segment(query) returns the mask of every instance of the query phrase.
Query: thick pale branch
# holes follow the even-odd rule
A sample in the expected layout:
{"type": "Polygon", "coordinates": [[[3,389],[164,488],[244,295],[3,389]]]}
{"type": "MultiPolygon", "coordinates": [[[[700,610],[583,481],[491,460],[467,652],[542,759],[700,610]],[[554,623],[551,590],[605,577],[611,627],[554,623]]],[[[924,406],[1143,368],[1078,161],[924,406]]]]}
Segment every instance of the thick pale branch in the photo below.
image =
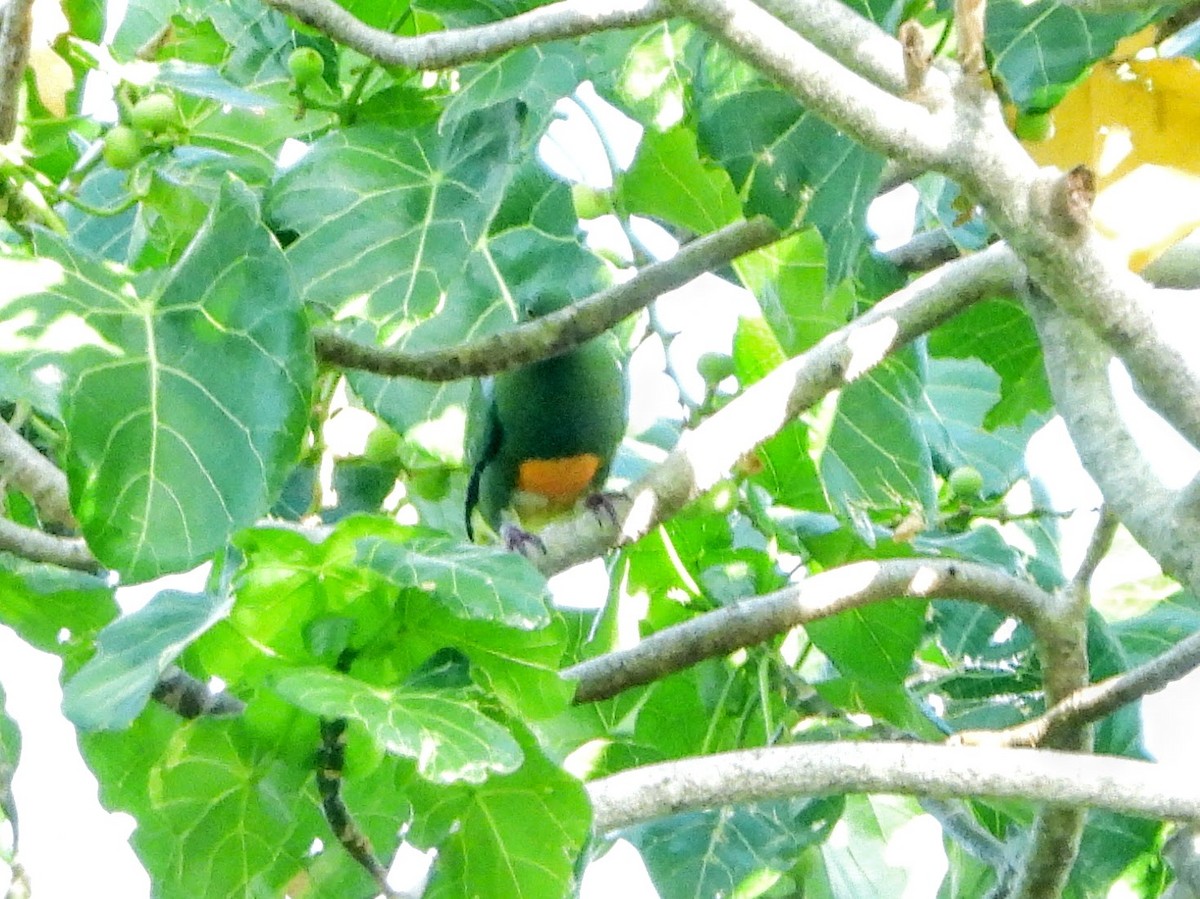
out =
{"type": "Polygon", "coordinates": [[[383,64],[422,70],[440,69],[491,57],[517,47],[543,42],[582,36],[603,29],[626,28],[649,24],[667,17],[670,8],[661,0],[617,0],[598,4],[590,0],[564,0],[489,24],[430,33],[412,37],[399,36],[368,26],[331,0],[264,0],[267,4],[312,26],[337,41],[383,64]]]}
{"type": "Polygon", "coordinates": [[[1099,808],[1152,818],[1200,819],[1200,782],[1187,767],[1120,758],[1041,750],[834,742],[807,744],[732,752],[640,767],[592,782],[588,787],[594,810],[596,832],[604,833],[683,812],[802,795],[854,792],[892,793],[971,798],[986,797],[1099,808]]]}
{"type": "MultiPolygon", "coordinates": [[[[714,33],[723,42],[789,91],[820,116],[879,153],[929,168],[942,163],[953,138],[948,121],[935,116],[923,106],[897,97],[850,71],[762,8],[747,0],[672,0],[670,4],[714,33]]],[[[900,45],[893,40],[895,64],[902,64],[900,45]]]]}
{"type": "Polygon", "coordinates": [[[897,598],[956,598],[978,601],[1024,621],[1038,632],[1052,598],[1033,584],[991,567],[967,562],[933,559],[895,559],[878,562],[859,562],[828,571],[771,594],[735,603],[653,634],[631,648],[590,659],[563,671],[564,678],[578,680],[575,702],[599,701],[636,685],[648,683],[707,658],[717,657],[765,640],[812,621],[875,602],[897,598]]]}
{"type": "Polygon", "coordinates": [[[1100,487],[1106,503],[1136,539],[1160,563],[1166,572],[1194,591],[1200,588],[1200,558],[1194,536],[1195,520],[1175,505],[1176,494],[1164,487],[1146,461],[1116,405],[1108,372],[1111,355],[1108,348],[1095,334],[1034,292],[1027,303],[1039,333],[1052,393],[1086,470],[1100,487]]]}
{"type": "Polygon", "coordinates": [[[320,360],[339,367],[365,370],[387,376],[403,376],[428,381],[443,381],[493,374],[568,351],[614,326],[664,293],[677,288],[704,273],[723,266],[735,258],[779,239],[779,230],[766,219],[739,222],[683,245],[673,258],[642,268],[634,278],[605,290],[579,303],[499,333],[452,348],[417,352],[396,351],[355,342],[327,330],[316,334],[316,349],[320,360]]]}
{"type": "Polygon", "coordinates": [[[782,365],[681,438],[665,461],[625,491],[629,502],[617,502],[618,528],[599,527],[594,515],[584,514],[564,523],[551,525],[541,533],[547,552],[534,560],[545,573],[557,572],[603,553],[615,543],[632,543],[721,480],[740,458],[831,391],[844,386],[878,364],[890,353],[982,298],[1015,291],[1023,269],[1006,247],[997,246],[949,264],[918,279],[799,356],[782,365]]]}
{"type": "Polygon", "coordinates": [[[30,498],[44,521],[70,528],[77,526],[69,506],[66,476],[6,422],[0,419],[0,473],[11,486],[15,487],[30,498]]]}

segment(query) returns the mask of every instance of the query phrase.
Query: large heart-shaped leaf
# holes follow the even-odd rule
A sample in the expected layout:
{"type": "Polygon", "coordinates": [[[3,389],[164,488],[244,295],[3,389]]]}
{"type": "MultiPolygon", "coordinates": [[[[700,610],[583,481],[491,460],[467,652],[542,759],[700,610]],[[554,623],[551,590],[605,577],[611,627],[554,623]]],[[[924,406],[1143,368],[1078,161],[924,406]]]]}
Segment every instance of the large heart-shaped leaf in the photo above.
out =
{"type": "Polygon", "coordinates": [[[306,299],[338,317],[350,314],[378,325],[387,335],[400,326],[408,327],[436,312],[491,220],[513,167],[511,157],[519,121],[512,105],[507,104],[468,116],[444,132],[435,125],[404,131],[377,125],[341,130],[317,142],[303,160],[277,182],[268,207],[277,225],[298,235],[287,249],[306,299]]]}
{"type": "Polygon", "coordinates": [[[306,422],[314,363],[306,323],[286,260],[260,216],[253,196],[242,183],[230,180],[221,188],[214,208],[175,266],[136,278],[45,232],[36,237],[37,260],[13,260],[13,276],[0,285],[0,324],[11,336],[4,349],[29,384],[65,384],[64,418],[70,438],[66,460],[72,506],[94,555],[131,582],[191,567],[225,543],[228,535],[264,514],[296,455],[306,422]]]}

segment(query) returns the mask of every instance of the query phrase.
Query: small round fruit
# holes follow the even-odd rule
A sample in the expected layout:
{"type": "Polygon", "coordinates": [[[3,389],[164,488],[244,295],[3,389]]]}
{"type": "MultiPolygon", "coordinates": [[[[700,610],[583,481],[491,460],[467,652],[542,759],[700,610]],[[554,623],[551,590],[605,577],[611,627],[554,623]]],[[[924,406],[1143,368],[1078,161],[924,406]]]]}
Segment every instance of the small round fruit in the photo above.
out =
{"type": "Polygon", "coordinates": [[[325,63],[320,53],[312,47],[299,47],[292,51],[287,60],[288,69],[295,83],[301,87],[305,86],[323,75],[325,63]]]}
{"type": "Polygon", "coordinates": [[[118,125],[109,130],[105,136],[102,154],[105,161],[115,169],[125,170],[133,167],[142,156],[142,141],[138,133],[131,128],[123,125],[118,125]]]}
{"type": "Polygon", "coordinates": [[[180,126],[181,120],[179,113],[172,99],[165,94],[151,94],[138,101],[133,107],[130,114],[133,127],[152,135],[156,135],[180,126]]]}
{"type": "Polygon", "coordinates": [[[975,468],[971,466],[961,466],[956,468],[951,472],[948,480],[951,491],[957,496],[965,498],[973,498],[979,496],[983,488],[983,478],[981,473],[975,468]]]}
{"type": "Polygon", "coordinates": [[[1047,140],[1053,133],[1053,118],[1050,112],[1030,112],[1018,114],[1014,130],[1018,138],[1025,141],[1036,142],[1047,140]]]}
{"type": "Polygon", "coordinates": [[[599,190],[588,185],[576,182],[572,187],[572,197],[576,215],[582,219],[594,219],[613,212],[612,198],[607,191],[599,190]]]}
{"type": "Polygon", "coordinates": [[[729,355],[715,352],[706,352],[697,359],[697,370],[707,384],[716,384],[734,374],[735,369],[733,360],[729,355]]]}

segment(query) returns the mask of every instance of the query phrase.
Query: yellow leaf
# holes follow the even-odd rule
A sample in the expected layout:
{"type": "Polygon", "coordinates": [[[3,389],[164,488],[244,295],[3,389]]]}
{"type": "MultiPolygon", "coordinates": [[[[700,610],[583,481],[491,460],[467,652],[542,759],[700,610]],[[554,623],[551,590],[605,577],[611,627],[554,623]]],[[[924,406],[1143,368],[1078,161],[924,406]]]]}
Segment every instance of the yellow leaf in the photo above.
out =
{"type": "Polygon", "coordinates": [[[66,96],[74,87],[74,75],[68,63],[48,47],[31,47],[28,65],[34,74],[39,98],[48,111],[59,118],[65,117],[67,113],[66,96]]]}
{"type": "Polygon", "coordinates": [[[1053,113],[1053,134],[1047,141],[1026,143],[1026,149],[1039,164],[1056,166],[1066,171],[1083,162],[1090,166],[1097,176],[1098,195],[1093,217],[1098,230],[1114,239],[1134,269],[1138,271],[1178,240],[1200,226],[1200,64],[1191,59],[1174,58],[1099,63],[1082,83],[1071,91],[1053,113]]]}
{"type": "Polygon", "coordinates": [[[1112,54],[1112,59],[1121,60],[1132,58],[1140,51],[1154,46],[1158,41],[1158,25],[1150,24],[1138,32],[1121,39],[1117,44],[1112,54]]]}
{"type": "Polygon", "coordinates": [[[67,62],[52,49],[53,44],[60,34],[68,33],[70,26],[61,8],[61,3],[54,0],[35,0],[33,7],[33,26],[30,44],[29,67],[33,73],[39,98],[48,111],[59,118],[67,115],[66,96],[74,86],[74,74],[67,62]]]}

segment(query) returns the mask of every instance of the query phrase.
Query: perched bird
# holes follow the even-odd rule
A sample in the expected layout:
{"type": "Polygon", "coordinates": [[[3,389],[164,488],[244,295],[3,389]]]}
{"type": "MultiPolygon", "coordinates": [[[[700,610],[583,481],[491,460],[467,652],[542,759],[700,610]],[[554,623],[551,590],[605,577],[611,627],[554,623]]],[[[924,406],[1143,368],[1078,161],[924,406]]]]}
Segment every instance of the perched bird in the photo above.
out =
{"type": "MultiPolygon", "coordinates": [[[[480,381],[473,395],[467,424],[466,457],[472,472],[467,490],[466,521],[468,534],[473,540],[481,522],[498,534],[510,548],[524,550],[529,543],[540,545],[540,540],[531,534],[551,520],[573,511],[581,499],[589,499],[592,509],[613,511],[600,494],[628,421],[628,384],[619,345],[615,336],[607,332],[564,354],[480,381]]],[[[542,297],[526,311],[529,316],[540,316],[570,303],[569,297],[542,297]]]]}

